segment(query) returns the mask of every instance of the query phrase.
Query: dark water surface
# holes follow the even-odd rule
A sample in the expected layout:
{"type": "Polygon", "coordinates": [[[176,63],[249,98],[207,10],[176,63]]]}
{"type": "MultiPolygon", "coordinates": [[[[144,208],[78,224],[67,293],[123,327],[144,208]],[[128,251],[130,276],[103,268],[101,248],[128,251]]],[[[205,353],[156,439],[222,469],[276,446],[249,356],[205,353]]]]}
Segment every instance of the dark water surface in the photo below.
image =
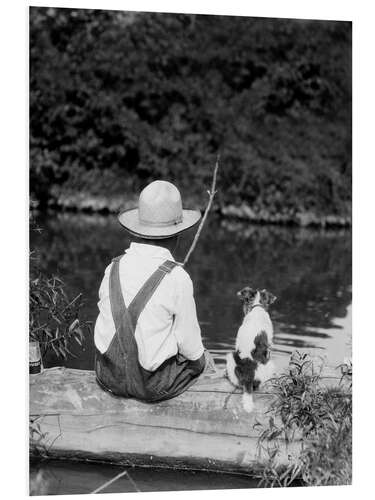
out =
{"type": "MultiPolygon", "coordinates": [[[[332,364],[339,363],[351,353],[351,292],[352,278],[351,255],[351,234],[350,230],[330,231],[271,226],[259,226],[211,218],[186,268],[193,280],[198,314],[205,346],[214,353],[219,364],[228,350],[233,347],[237,330],[242,320],[242,311],[235,293],[245,285],[268,289],[278,297],[270,312],[275,328],[274,344],[280,356],[287,356],[295,349],[305,350],[313,348],[325,354],[332,364]]],[[[85,300],[82,316],[94,322],[97,315],[98,290],[105,268],[114,256],[121,255],[131,241],[114,216],[62,214],[37,219],[43,233],[32,232],[31,247],[38,250],[42,269],[63,279],[71,296],[82,292],[85,300]]],[[[64,364],[75,368],[92,369],[94,357],[93,338],[91,334],[86,340],[83,351],[75,348],[76,358],[71,358],[64,364]]],[[[192,233],[178,250],[175,258],[182,261],[192,237],[192,233]]],[[[48,366],[62,363],[51,355],[46,362],[48,366]]]]}
{"type": "MultiPolygon", "coordinates": [[[[237,330],[242,320],[241,306],[235,294],[238,290],[247,285],[258,288],[267,288],[278,297],[270,312],[275,328],[274,342],[276,349],[275,358],[276,364],[286,360],[293,350],[313,350],[326,356],[332,365],[340,364],[346,356],[351,356],[351,289],[352,279],[351,256],[351,234],[350,230],[330,231],[270,226],[259,226],[211,218],[204,230],[186,269],[193,280],[198,314],[205,346],[213,352],[217,363],[222,364],[226,352],[233,347],[237,330]]],[[[31,247],[38,250],[42,269],[50,274],[55,274],[62,278],[71,297],[82,292],[86,302],[81,316],[94,322],[97,315],[98,290],[104,270],[114,256],[120,255],[129,245],[130,239],[113,216],[66,214],[51,214],[47,217],[37,219],[43,233],[31,233],[31,247]]],[[[32,465],[31,478],[39,476],[46,478],[48,494],[89,493],[121,472],[122,468],[101,465],[56,463],[32,465]]],[[[254,487],[256,482],[244,477],[191,472],[132,469],[130,474],[142,491],[236,488],[254,487]]],[[[61,365],[92,370],[94,357],[93,334],[87,336],[83,351],[74,347],[76,358],[69,358],[65,363],[51,355],[45,362],[46,366],[61,365]]],[[[135,491],[132,483],[126,475],[114,483],[105,492],[135,491]]],[[[190,242],[186,241],[174,257],[182,261],[190,242]]]]}
{"type": "Polygon", "coordinates": [[[78,463],[50,460],[52,461],[31,464],[30,475],[31,480],[41,484],[44,489],[39,492],[46,495],[51,494],[89,494],[100,488],[99,493],[146,492],[227,489],[254,488],[259,481],[246,476],[211,472],[174,470],[151,468],[123,467],[90,463],[78,463]],[[125,469],[128,473],[109,484],[112,479],[121,474],[125,469]]]}

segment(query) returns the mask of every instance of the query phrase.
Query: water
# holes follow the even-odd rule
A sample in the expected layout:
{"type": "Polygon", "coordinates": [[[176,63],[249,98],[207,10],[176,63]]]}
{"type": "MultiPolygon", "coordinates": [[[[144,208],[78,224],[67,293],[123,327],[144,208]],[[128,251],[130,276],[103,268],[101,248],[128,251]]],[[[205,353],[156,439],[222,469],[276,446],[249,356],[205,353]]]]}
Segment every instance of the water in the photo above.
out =
{"type": "MultiPolygon", "coordinates": [[[[279,298],[270,311],[275,330],[274,341],[276,351],[273,356],[278,365],[286,364],[292,350],[311,351],[325,355],[331,365],[338,365],[347,356],[351,357],[351,286],[352,282],[351,251],[351,234],[350,230],[330,231],[269,226],[265,227],[211,218],[204,230],[187,268],[193,281],[198,315],[206,348],[210,349],[219,365],[223,364],[225,354],[233,347],[237,330],[242,318],[242,310],[235,293],[244,286],[268,289],[279,298]]],[[[98,288],[105,268],[114,256],[120,255],[131,241],[113,216],[70,214],[50,214],[47,218],[37,220],[44,232],[31,234],[31,248],[38,248],[42,270],[63,278],[68,292],[72,297],[82,292],[86,301],[81,315],[94,323],[97,315],[98,288]]],[[[38,472],[45,478],[49,493],[88,493],[118,474],[122,470],[117,467],[88,464],[53,463],[32,465],[31,477],[37,477],[38,472]]],[[[131,473],[142,491],[255,487],[254,481],[238,476],[172,471],[159,471],[132,469],[131,473]]],[[[45,366],[64,365],[75,368],[92,369],[94,358],[93,334],[87,336],[82,350],[77,346],[72,349],[76,357],[70,357],[64,362],[50,354],[44,361],[45,366]]],[[[131,482],[126,476],[104,491],[135,491],[131,482]]],[[[176,260],[182,260],[193,236],[191,233],[175,255],[176,260]]]]}
{"type": "MultiPolygon", "coordinates": [[[[217,363],[222,363],[226,352],[233,347],[237,330],[242,318],[242,310],[235,293],[244,286],[267,288],[278,297],[270,311],[275,331],[276,360],[287,358],[294,349],[311,350],[325,354],[331,364],[338,364],[351,354],[351,289],[352,279],[351,256],[351,234],[349,230],[329,231],[269,226],[264,227],[211,218],[204,230],[187,268],[193,280],[199,320],[205,346],[213,352],[217,363]]],[[[61,214],[37,220],[43,231],[31,234],[31,248],[37,247],[43,271],[62,277],[71,296],[82,292],[86,301],[81,315],[94,323],[97,315],[98,290],[104,270],[114,256],[120,255],[130,243],[128,235],[112,216],[61,214]]],[[[75,358],[71,357],[65,362],[66,366],[84,369],[93,369],[94,348],[92,335],[88,335],[83,349],[74,348],[75,358]]],[[[177,251],[176,260],[182,259],[193,235],[188,235],[187,241],[177,251]]],[[[63,363],[51,354],[45,361],[45,367],[63,363]]]]}
{"type": "Polygon", "coordinates": [[[126,470],[127,474],[101,489],[100,493],[145,492],[195,490],[229,489],[250,488],[256,487],[259,481],[248,476],[210,472],[174,470],[151,468],[129,468],[91,463],[77,463],[51,460],[46,462],[32,464],[30,471],[31,484],[35,484],[35,493],[48,495],[49,494],[88,494],[98,489],[126,470]]]}

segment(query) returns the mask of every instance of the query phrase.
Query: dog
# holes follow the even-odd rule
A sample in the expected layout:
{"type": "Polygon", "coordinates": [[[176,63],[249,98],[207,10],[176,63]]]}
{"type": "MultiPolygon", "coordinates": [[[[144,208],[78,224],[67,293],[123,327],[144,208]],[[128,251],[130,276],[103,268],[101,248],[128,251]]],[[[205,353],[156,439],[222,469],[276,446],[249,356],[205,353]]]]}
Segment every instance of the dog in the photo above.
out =
{"type": "Polygon", "coordinates": [[[244,316],[243,321],[238,331],[236,339],[235,351],[227,354],[226,361],[226,367],[227,375],[231,383],[235,386],[243,388],[243,406],[245,411],[252,412],[254,408],[253,397],[252,392],[257,389],[261,383],[271,378],[274,372],[274,367],[270,357],[270,352],[272,348],[273,328],[272,322],[268,313],[268,308],[277,298],[265,289],[261,290],[245,287],[236,294],[242,300],[244,316]]]}

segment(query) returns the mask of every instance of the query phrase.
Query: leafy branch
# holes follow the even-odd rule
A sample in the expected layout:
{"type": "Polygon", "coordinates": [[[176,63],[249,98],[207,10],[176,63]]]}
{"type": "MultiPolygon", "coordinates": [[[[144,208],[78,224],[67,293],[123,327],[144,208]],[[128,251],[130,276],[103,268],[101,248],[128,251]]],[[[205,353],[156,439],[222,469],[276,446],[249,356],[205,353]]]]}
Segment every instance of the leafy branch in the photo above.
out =
{"type": "MultiPolygon", "coordinates": [[[[85,335],[85,331],[90,329],[90,322],[80,320],[80,313],[82,306],[82,294],[78,294],[74,299],[69,299],[65,291],[64,284],[58,277],[47,277],[42,274],[38,266],[38,259],[36,251],[30,251],[30,260],[31,264],[29,286],[29,340],[39,342],[42,357],[49,351],[53,351],[57,357],[67,358],[68,354],[74,356],[70,349],[70,345],[73,341],[82,347],[85,335]]],[[[31,230],[41,231],[31,216],[31,230]]]]}
{"type": "Polygon", "coordinates": [[[49,433],[43,433],[41,429],[40,423],[38,422],[39,416],[35,417],[30,416],[29,421],[29,438],[32,445],[33,453],[41,457],[47,457],[47,447],[45,443],[45,440],[48,434],[49,433]]]}
{"type": "Polygon", "coordinates": [[[47,278],[40,274],[35,278],[30,280],[30,309],[29,336],[30,340],[39,342],[42,352],[42,357],[50,348],[59,357],[67,358],[67,354],[73,355],[68,345],[73,341],[82,346],[84,339],[84,329],[89,328],[89,323],[80,321],[79,314],[82,304],[82,294],[77,295],[73,300],[69,300],[64,289],[63,283],[58,277],[47,278]]]}

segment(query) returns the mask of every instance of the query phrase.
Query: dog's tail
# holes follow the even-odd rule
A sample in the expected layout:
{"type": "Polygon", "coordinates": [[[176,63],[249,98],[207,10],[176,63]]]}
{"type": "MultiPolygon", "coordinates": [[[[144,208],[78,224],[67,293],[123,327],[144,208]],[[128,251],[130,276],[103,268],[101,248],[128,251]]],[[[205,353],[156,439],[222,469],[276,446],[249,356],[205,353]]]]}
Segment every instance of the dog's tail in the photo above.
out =
{"type": "Polygon", "coordinates": [[[243,386],[243,390],[242,401],[243,407],[246,412],[250,413],[254,410],[253,391],[253,380],[249,381],[246,381],[243,386]]]}
{"type": "Polygon", "coordinates": [[[250,413],[254,410],[254,406],[253,395],[251,392],[248,392],[244,389],[242,400],[243,407],[246,412],[250,413]]]}

